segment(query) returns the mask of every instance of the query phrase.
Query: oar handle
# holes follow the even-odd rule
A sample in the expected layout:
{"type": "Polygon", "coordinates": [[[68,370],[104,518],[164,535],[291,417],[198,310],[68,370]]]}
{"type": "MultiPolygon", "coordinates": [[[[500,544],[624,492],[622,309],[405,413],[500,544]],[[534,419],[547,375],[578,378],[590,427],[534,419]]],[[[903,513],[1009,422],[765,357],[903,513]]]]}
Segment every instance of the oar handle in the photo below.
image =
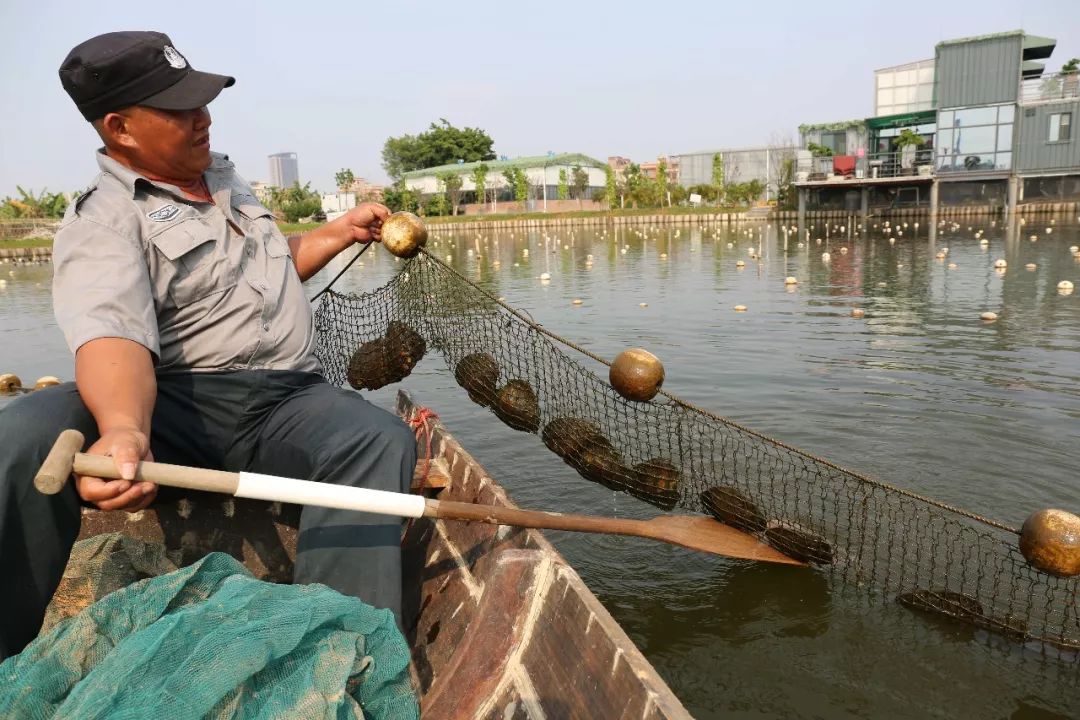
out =
{"type": "MultiPolygon", "coordinates": [[[[90,455],[79,452],[85,441],[83,434],[73,429],[67,429],[60,434],[34,479],[35,487],[42,493],[51,495],[60,492],[72,474],[111,479],[121,479],[114,459],[106,456],[90,455]]],[[[153,462],[139,462],[136,469],[135,481],[147,481],[162,485],[235,495],[239,481],[239,475],[234,473],[153,462]]]]}
{"type": "MultiPolygon", "coordinates": [[[[136,469],[135,481],[148,481],[159,485],[235,495],[239,482],[239,473],[152,462],[139,462],[136,469]]],[[[75,474],[102,478],[119,479],[120,475],[112,457],[76,453],[72,466],[75,474]]]]}

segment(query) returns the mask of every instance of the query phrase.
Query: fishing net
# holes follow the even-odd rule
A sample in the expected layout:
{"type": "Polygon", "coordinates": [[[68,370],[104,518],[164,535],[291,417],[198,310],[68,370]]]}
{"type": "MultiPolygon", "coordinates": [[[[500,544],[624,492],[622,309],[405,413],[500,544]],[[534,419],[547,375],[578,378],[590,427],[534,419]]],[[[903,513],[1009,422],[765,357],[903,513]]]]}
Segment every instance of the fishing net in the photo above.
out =
{"type": "Polygon", "coordinates": [[[586,479],[667,510],[674,507],[703,512],[757,536],[790,556],[809,562],[836,578],[912,608],[949,617],[1080,658],[1080,614],[1077,578],[1058,578],[1031,567],[1018,550],[1017,529],[871,479],[775,440],[665,393],[646,403],[627,401],[581,360],[606,361],[541,327],[432,256],[422,254],[404,264],[400,273],[385,286],[365,295],[326,293],[316,309],[317,353],[331,382],[373,388],[407,375],[427,350],[438,351],[470,399],[488,408],[510,427],[534,435],[586,479]]]}
{"type": "Polygon", "coordinates": [[[280,585],[256,580],[237,560],[223,553],[212,553],[192,565],[159,576],[147,576],[173,567],[160,547],[114,533],[76,543],[64,580],[81,580],[89,600],[111,587],[119,588],[39,636],[19,654],[0,663],[0,718],[168,718],[175,720],[206,718],[355,718],[414,720],[420,716],[408,672],[410,653],[390,611],[376,609],[321,585],[280,585]]]}

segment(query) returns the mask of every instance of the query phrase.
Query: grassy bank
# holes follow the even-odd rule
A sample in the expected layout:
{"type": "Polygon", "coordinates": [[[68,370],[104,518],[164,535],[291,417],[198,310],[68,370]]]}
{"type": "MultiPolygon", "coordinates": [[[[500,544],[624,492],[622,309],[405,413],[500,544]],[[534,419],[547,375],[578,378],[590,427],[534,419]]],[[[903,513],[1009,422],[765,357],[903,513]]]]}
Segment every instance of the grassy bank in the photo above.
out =
{"type": "Polygon", "coordinates": [[[50,237],[34,237],[31,238],[0,240],[0,249],[38,248],[36,247],[51,248],[54,240],[50,237]]]}

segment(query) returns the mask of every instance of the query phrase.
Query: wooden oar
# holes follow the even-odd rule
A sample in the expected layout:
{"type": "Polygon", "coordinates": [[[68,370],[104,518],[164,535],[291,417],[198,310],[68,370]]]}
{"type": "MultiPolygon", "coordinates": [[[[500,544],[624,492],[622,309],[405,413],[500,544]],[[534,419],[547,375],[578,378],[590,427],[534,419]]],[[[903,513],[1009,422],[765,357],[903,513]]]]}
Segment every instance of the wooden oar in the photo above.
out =
{"type": "MultiPolygon", "coordinates": [[[[648,520],[635,520],[528,510],[452,501],[440,501],[416,495],[342,486],[247,472],[234,473],[152,462],[140,462],[134,480],[194,490],[218,492],[238,497],[335,508],[410,518],[427,517],[523,527],[644,537],[701,551],[736,558],[794,565],[803,565],[750,535],[705,516],[661,516],[648,520]]],[[[61,433],[34,480],[36,488],[44,494],[55,494],[61,490],[72,473],[103,478],[120,478],[112,458],[79,452],[84,443],[84,436],[76,430],[66,430],[61,433]]]]}

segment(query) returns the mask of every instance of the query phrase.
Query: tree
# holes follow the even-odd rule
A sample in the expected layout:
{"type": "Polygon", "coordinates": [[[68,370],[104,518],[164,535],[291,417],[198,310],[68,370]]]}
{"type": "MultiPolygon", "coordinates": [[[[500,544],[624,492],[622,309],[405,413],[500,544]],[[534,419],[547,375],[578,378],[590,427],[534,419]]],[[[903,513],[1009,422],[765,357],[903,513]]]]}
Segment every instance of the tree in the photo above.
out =
{"type": "Polygon", "coordinates": [[[1080,68],[1080,58],[1072,58],[1064,63],[1061,69],[1061,74],[1076,74],[1080,68]]]}
{"type": "Polygon", "coordinates": [[[724,190],[725,180],[723,156],[719,153],[715,153],[712,159],[712,166],[711,179],[714,190],[713,199],[719,203],[724,197],[724,190]]]}
{"type": "Polygon", "coordinates": [[[771,189],[775,189],[775,197],[778,207],[783,208],[793,205],[796,195],[793,187],[795,163],[795,143],[791,136],[783,133],[773,133],[768,147],[769,165],[768,169],[771,189]]]}
{"type": "Polygon", "coordinates": [[[439,173],[437,177],[449,202],[452,209],[452,214],[456,216],[462,193],[463,175],[452,172],[439,173]]]}
{"type": "Polygon", "coordinates": [[[493,139],[481,129],[468,127],[460,129],[453,126],[445,119],[440,119],[439,123],[432,123],[427,130],[417,135],[406,135],[388,138],[382,152],[383,166],[389,176],[395,180],[400,179],[405,172],[455,163],[460,160],[464,162],[494,160],[493,139]]]}
{"type": "Polygon", "coordinates": [[[567,172],[565,168],[560,168],[558,178],[557,195],[557,199],[562,200],[566,200],[569,196],[569,181],[567,172]]]}
{"type": "Polygon", "coordinates": [[[45,218],[61,218],[65,213],[69,203],[69,198],[62,193],[50,193],[43,189],[38,195],[31,190],[26,190],[17,185],[17,190],[20,196],[18,199],[7,197],[0,203],[0,218],[7,219],[26,218],[30,219],[45,218]]]}
{"type": "Polygon", "coordinates": [[[284,216],[287,222],[294,223],[301,218],[314,216],[321,212],[322,206],[320,196],[310,188],[310,182],[301,187],[297,180],[291,188],[271,188],[270,209],[281,212],[284,216]]]}
{"type": "Polygon", "coordinates": [[[519,202],[523,202],[527,201],[529,193],[529,182],[527,176],[523,170],[519,168],[514,168],[514,182],[513,184],[515,196],[515,200],[519,202]]]}
{"type": "Polygon", "coordinates": [[[617,205],[617,185],[615,171],[609,166],[605,166],[605,197],[609,205],[609,209],[615,209],[617,205]]]}
{"type": "Polygon", "coordinates": [[[486,163],[481,163],[472,171],[472,177],[475,187],[475,195],[477,203],[482,204],[486,202],[485,193],[488,172],[489,168],[486,163]]]}
{"type": "Polygon", "coordinates": [[[571,177],[573,187],[575,191],[576,198],[580,201],[584,198],[589,185],[588,172],[579,166],[575,166],[572,170],[571,177]]]}
{"type": "Polygon", "coordinates": [[[658,163],[657,167],[656,186],[656,192],[659,203],[662,207],[667,200],[668,188],[668,167],[666,158],[661,158],[658,163]]]}
{"type": "Polygon", "coordinates": [[[403,180],[399,180],[383,190],[383,202],[391,211],[403,211],[416,212],[419,208],[419,204],[418,199],[414,191],[407,186],[403,180]]]}
{"type": "Polygon", "coordinates": [[[341,192],[346,192],[353,184],[355,180],[355,177],[351,169],[344,168],[335,174],[335,181],[336,185],[341,192]]]}

